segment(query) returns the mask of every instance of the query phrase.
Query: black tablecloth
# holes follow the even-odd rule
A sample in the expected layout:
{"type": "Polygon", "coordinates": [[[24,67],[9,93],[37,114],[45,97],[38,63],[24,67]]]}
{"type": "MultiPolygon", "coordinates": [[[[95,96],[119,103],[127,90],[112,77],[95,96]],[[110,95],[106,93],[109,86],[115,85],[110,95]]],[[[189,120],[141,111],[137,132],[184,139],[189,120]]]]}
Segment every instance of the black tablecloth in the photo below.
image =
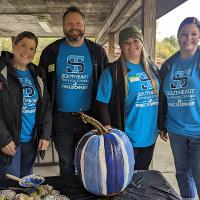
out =
{"type": "MultiPolygon", "coordinates": [[[[146,171],[139,171],[135,173],[131,182],[125,190],[119,194],[115,196],[109,197],[99,197],[89,193],[84,188],[80,183],[78,176],[74,176],[70,175],[67,177],[55,176],[57,177],[46,177],[44,184],[48,184],[54,187],[54,189],[59,190],[63,194],[70,198],[72,200],[101,200],[106,199],[106,200],[110,199],[115,200],[179,200],[181,199],[171,186],[169,184],[159,171],[151,170],[146,171]]],[[[14,187],[19,186],[17,181],[10,180],[0,180],[0,189],[6,188],[10,186],[14,187]]]]}

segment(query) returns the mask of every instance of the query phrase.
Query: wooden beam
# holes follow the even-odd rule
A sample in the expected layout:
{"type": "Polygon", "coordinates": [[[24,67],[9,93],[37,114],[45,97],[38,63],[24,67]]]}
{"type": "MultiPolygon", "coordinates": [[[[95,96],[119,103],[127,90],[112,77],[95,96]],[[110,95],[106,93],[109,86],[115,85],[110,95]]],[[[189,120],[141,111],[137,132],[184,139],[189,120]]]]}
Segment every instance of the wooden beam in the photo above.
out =
{"type": "Polygon", "coordinates": [[[97,36],[96,38],[97,42],[99,42],[101,38],[102,38],[104,34],[109,32],[108,30],[111,25],[116,18],[117,18],[119,14],[127,4],[130,1],[128,0],[118,0],[116,5],[114,7],[112,11],[111,12],[111,13],[105,21],[105,22],[100,30],[100,31],[97,36]]]}
{"type": "MultiPolygon", "coordinates": [[[[140,9],[142,4],[142,0],[129,0],[124,7],[117,11],[119,12],[115,18],[114,19],[111,15],[113,15],[113,12],[111,12],[110,16],[108,16],[112,18],[112,20],[104,30],[106,31],[104,32],[100,32],[97,36],[97,42],[102,44],[105,43],[105,40],[108,39],[108,35],[106,35],[110,32],[115,32],[115,33],[120,31],[124,26],[126,26],[128,20],[135,15],[138,11],[138,9],[140,9]]],[[[104,26],[106,24],[105,22],[104,26]]]]}
{"type": "Polygon", "coordinates": [[[119,13],[117,18],[115,19],[110,27],[111,28],[113,32],[119,31],[122,27],[126,26],[127,22],[128,21],[130,17],[134,16],[137,11],[141,6],[142,4],[142,0],[130,0],[124,9],[119,13]]]}
{"type": "Polygon", "coordinates": [[[115,34],[113,33],[109,33],[108,42],[108,49],[109,57],[109,61],[112,62],[114,61],[114,56],[115,58],[114,53],[115,43],[114,45],[115,41],[115,34]]]}
{"type": "MultiPolygon", "coordinates": [[[[146,49],[148,55],[154,60],[155,56],[155,52],[156,36],[156,0],[143,0],[142,13],[142,27],[144,38],[144,43],[145,51],[146,49]]],[[[153,158],[150,165],[150,169],[153,169],[153,158]]]]}
{"type": "Polygon", "coordinates": [[[143,16],[142,23],[142,27],[144,38],[144,45],[147,52],[149,56],[153,59],[155,58],[155,54],[156,36],[156,0],[143,0],[143,4],[142,15],[143,16]]]}

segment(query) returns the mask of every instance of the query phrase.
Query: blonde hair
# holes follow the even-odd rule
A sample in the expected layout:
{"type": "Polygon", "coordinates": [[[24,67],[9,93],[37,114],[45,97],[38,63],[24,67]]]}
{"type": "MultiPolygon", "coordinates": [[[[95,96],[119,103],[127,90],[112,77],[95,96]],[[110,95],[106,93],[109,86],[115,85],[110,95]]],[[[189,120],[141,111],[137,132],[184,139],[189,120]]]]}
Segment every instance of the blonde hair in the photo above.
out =
{"type": "MultiPolygon", "coordinates": [[[[149,62],[150,61],[143,45],[141,55],[141,59],[144,69],[144,70],[146,73],[151,82],[153,89],[154,93],[158,93],[158,88],[156,80],[152,74],[152,73],[149,66],[150,64],[154,64],[149,62]]],[[[120,54],[119,60],[122,66],[122,71],[125,83],[125,93],[127,97],[128,91],[128,84],[126,76],[127,78],[127,71],[126,62],[125,64],[126,60],[126,59],[123,53],[123,52],[122,50],[121,55],[120,54]]]]}
{"type": "Polygon", "coordinates": [[[128,88],[127,73],[127,69],[125,61],[126,61],[125,57],[122,51],[121,54],[119,58],[119,60],[122,66],[122,74],[124,79],[125,87],[125,96],[129,95],[128,94],[128,88]]]}
{"type": "Polygon", "coordinates": [[[144,69],[144,70],[146,73],[152,84],[153,89],[154,93],[157,93],[158,88],[157,83],[153,75],[152,74],[152,73],[149,66],[151,63],[148,62],[150,61],[148,56],[145,50],[144,46],[143,45],[142,52],[142,61],[144,69]]]}

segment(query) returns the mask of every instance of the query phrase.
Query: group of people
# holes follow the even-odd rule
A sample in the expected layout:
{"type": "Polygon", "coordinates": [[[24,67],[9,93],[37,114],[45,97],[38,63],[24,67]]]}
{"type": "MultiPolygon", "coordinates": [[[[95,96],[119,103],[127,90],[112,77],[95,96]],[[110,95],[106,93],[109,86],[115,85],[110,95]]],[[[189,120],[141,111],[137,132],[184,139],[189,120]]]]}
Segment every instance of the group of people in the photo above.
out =
{"type": "Polygon", "coordinates": [[[52,137],[59,157],[60,176],[64,176],[75,172],[74,160],[75,148],[80,138],[93,127],[83,123],[80,118],[80,111],[92,116],[99,120],[107,128],[114,127],[126,132],[132,144],[135,161],[134,170],[148,170],[151,161],[158,133],[165,142],[169,138],[174,158],[176,170],[176,175],[180,190],[180,194],[183,199],[195,199],[196,190],[200,198],[200,101],[200,51],[198,44],[200,37],[200,22],[194,17],[187,17],[180,25],[177,34],[180,50],[163,64],[160,71],[145,51],[143,35],[136,26],[125,27],[119,34],[119,43],[121,50],[121,54],[118,60],[110,64],[104,49],[99,45],[85,38],[85,15],[76,7],[68,7],[63,16],[63,30],[65,37],[54,42],[43,50],[38,67],[32,63],[36,51],[38,40],[34,34],[26,31],[19,34],[13,42],[13,53],[3,51],[0,58],[0,179],[5,177],[6,173],[21,177],[31,174],[38,151],[43,158],[45,151],[48,147],[50,138],[52,137]]]}

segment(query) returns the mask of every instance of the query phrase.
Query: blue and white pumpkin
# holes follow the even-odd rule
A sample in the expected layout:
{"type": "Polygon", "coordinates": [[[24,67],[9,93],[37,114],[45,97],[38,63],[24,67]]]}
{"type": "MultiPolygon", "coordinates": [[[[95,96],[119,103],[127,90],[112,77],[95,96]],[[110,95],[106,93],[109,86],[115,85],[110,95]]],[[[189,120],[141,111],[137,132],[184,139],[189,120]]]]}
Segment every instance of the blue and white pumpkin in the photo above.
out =
{"type": "Polygon", "coordinates": [[[102,134],[95,131],[91,131],[84,135],[79,142],[76,150],[76,154],[75,161],[78,174],[80,178],[85,189],[94,194],[104,196],[114,195],[124,190],[130,182],[132,178],[134,171],[134,157],[132,144],[126,134],[121,131],[117,129],[111,129],[106,133],[102,134]]]}

